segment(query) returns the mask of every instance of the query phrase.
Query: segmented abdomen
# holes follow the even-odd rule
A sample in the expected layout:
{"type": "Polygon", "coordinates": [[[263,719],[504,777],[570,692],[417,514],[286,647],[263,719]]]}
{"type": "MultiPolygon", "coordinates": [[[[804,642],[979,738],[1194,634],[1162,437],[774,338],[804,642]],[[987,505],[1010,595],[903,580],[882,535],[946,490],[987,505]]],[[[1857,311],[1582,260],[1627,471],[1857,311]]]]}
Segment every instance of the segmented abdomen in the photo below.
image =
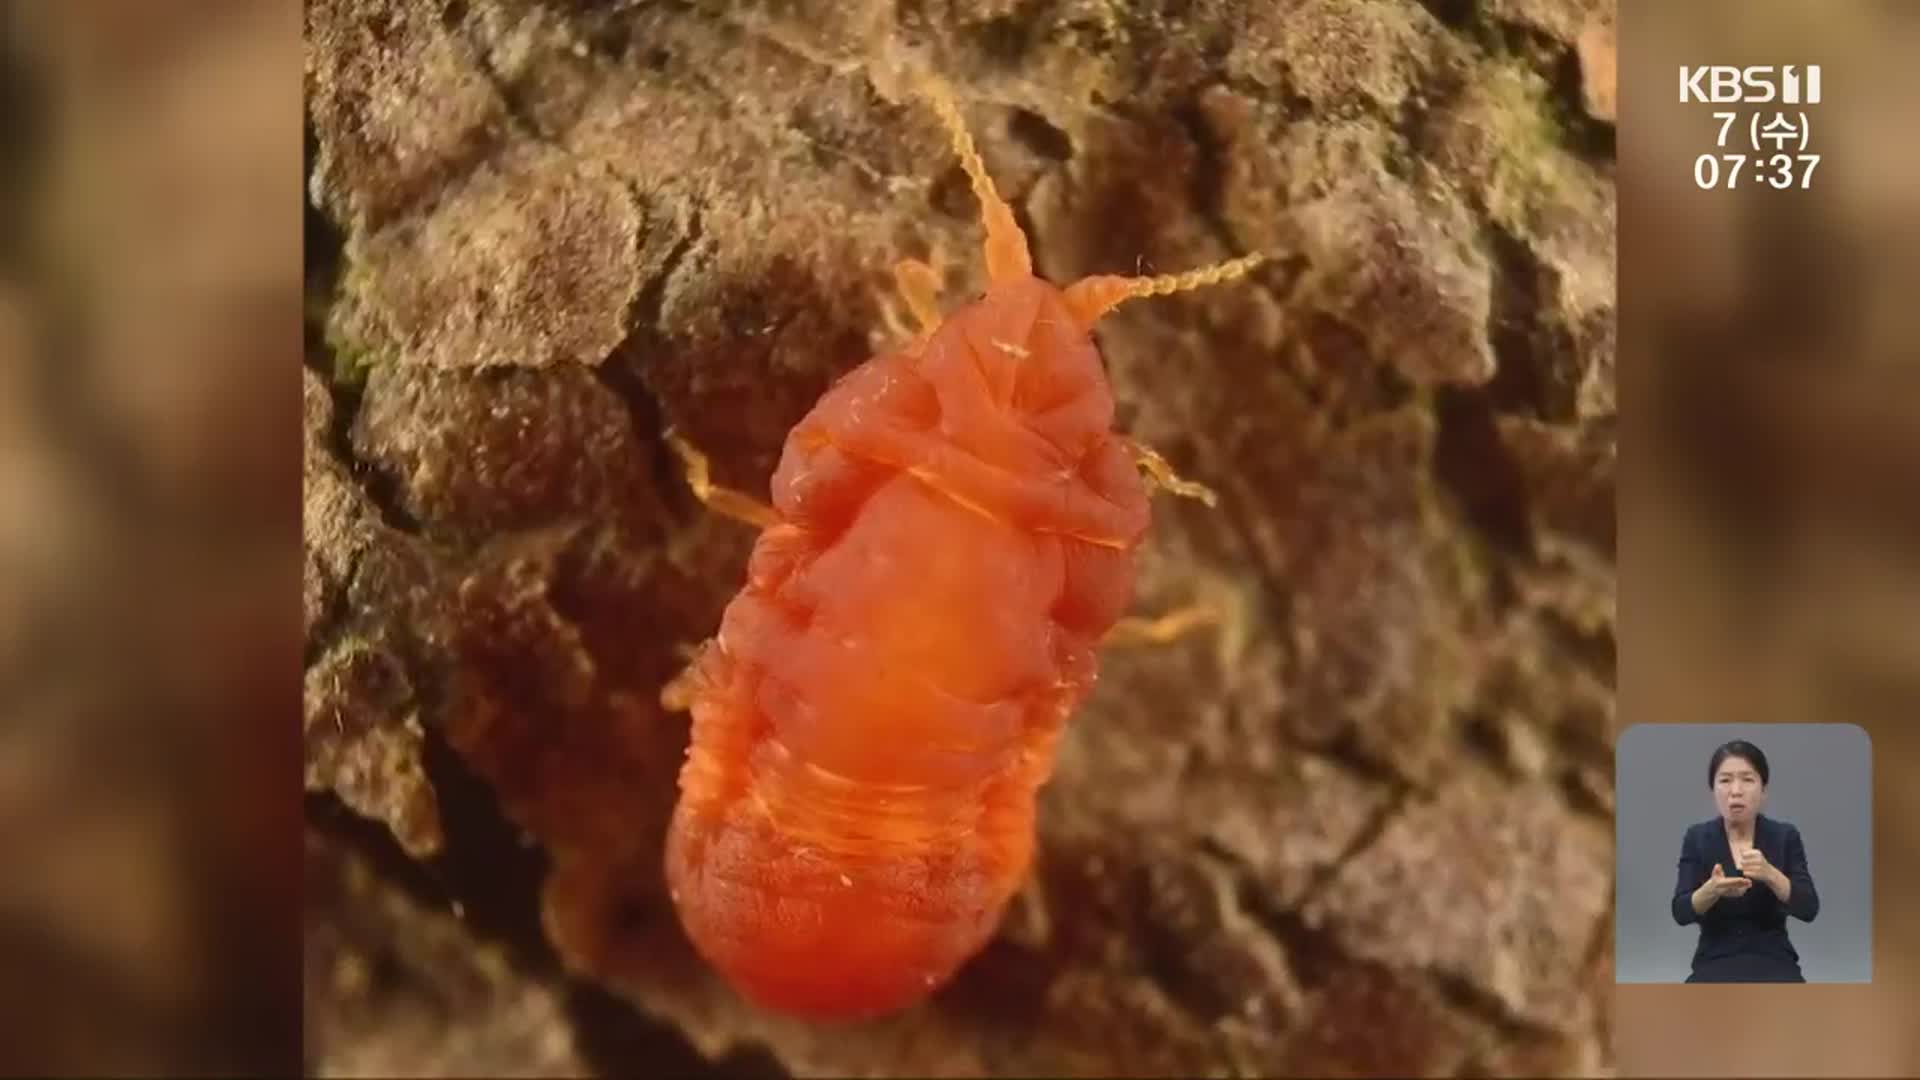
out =
{"type": "Polygon", "coordinates": [[[684,924],[698,949],[746,995],[769,1007],[816,1016],[857,1016],[893,1010],[925,994],[983,945],[1031,862],[1035,792],[1048,776],[1063,723],[1093,685],[1095,644],[1129,601],[1133,550],[1146,526],[1146,500],[1126,450],[1105,433],[1112,405],[1085,334],[1058,336],[1043,317],[1057,296],[1043,285],[1015,325],[984,305],[959,313],[914,357],[877,358],[840,382],[790,435],[773,489],[783,522],[763,532],[716,640],[699,662],[692,737],[668,849],[668,878],[684,924]]]}

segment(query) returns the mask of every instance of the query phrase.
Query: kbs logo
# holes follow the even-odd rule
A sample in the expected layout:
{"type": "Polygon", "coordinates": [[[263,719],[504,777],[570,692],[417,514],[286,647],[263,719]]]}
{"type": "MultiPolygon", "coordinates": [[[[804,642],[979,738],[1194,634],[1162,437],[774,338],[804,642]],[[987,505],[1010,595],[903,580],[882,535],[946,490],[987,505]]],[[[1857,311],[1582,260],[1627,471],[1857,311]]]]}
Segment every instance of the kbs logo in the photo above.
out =
{"type": "Polygon", "coordinates": [[[1803,79],[1802,68],[1795,65],[1742,67],[1724,66],[1680,67],[1680,102],[1746,103],[1819,104],[1821,95],[1820,65],[1805,66],[1803,79]]]}

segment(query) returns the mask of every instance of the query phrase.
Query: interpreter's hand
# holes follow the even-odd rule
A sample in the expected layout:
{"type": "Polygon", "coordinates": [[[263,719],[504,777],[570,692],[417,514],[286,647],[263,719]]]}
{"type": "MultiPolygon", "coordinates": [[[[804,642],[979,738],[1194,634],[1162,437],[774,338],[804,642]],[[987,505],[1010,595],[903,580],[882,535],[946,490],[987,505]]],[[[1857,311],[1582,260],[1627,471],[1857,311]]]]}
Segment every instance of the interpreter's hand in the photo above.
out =
{"type": "Polygon", "coordinates": [[[1739,868],[1748,878],[1764,882],[1777,882],[1781,874],[1766,858],[1763,853],[1756,848],[1748,848],[1742,852],[1739,858],[1739,868]]]}
{"type": "Polygon", "coordinates": [[[1743,895],[1752,887],[1753,882],[1750,878],[1725,875],[1720,864],[1716,863],[1706,884],[1707,889],[1716,897],[1735,897],[1743,895]]]}

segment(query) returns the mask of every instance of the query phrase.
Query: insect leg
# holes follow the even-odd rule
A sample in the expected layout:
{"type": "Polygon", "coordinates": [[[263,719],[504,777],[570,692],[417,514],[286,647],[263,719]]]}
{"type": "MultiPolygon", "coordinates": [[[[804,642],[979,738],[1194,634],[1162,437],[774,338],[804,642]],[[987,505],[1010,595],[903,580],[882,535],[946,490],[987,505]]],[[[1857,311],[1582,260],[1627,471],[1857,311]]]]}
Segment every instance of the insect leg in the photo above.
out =
{"type": "Polygon", "coordinates": [[[1216,494],[1204,485],[1181,478],[1163,456],[1149,447],[1127,439],[1126,444],[1135,456],[1137,464],[1145,471],[1153,484],[1176,495],[1197,499],[1210,507],[1215,507],[1219,504],[1216,494]]]}
{"type": "Polygon", "coordinates": [[[701,687],[701,657],[698,650],[693,650],[691,656],[682,655],[686,662],[682,670],[662,687],[659,697],[660,705],[671,713],[689,711],[701,687]]]}
{"type": "Polygon", "coordinates": [[[684,712],[691,708],[696,692],[696,684],[693,678],[693,668],[689,665],[662,687],[659,698],[662,707],[671,712],[684,712]]]}
{"type": "Polygon", "coordinates": [[[937,300],[940,282],[938,272],[926,262],[914,259],[905,259],[896,263],[894,269],[897,285],[922,333],[931,334],[943,322],[937,300]]]}
{"type": "Polygon", "coordinates": [[[1219,624],[1224,621],[1224,613],[1216,606],[1204,603],[1194,603],[1157,617],[1132,616],[1119,619],[1102,640],[1103,647],[1121,647],[1166,644],[1202,627],[1219,624]]]}
{"type": "Polygon", "coordinates": [[[670,428],[665,434],[665,439],[681,459],[686,472],[687,481],[694,495],[710,509],[724,516],[763,529],[778,523],[779,517],[773,508],[745,494],[715,485],[711,482],[708,458],[670,428]]]}

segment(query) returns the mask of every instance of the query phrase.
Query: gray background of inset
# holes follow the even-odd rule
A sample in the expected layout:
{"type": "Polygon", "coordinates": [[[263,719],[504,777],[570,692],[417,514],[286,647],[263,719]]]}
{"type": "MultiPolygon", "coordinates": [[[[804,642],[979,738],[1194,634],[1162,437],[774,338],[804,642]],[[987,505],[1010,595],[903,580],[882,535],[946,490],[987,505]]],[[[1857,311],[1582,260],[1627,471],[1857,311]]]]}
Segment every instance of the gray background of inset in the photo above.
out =
{"type": "Polygon", "coordinates": [[[1700,928],[1675,924],[1670,908],[1685,827],[1717,816],[1706,772],[1714,748],[1737,737],[1755,744],[1767,757],[1771,773],[1764,815],[1799,827],[1821,906],[1812,924],[1789,916],[1787,928],[1808,982],[1871,982],[1872,901],[1871,890],[1871,742],[1864,730],[1852,724],[1637,724],[1624,731],[1617,744],[1615,971],[1617,982],[1685,982],[1700,928]]]}

